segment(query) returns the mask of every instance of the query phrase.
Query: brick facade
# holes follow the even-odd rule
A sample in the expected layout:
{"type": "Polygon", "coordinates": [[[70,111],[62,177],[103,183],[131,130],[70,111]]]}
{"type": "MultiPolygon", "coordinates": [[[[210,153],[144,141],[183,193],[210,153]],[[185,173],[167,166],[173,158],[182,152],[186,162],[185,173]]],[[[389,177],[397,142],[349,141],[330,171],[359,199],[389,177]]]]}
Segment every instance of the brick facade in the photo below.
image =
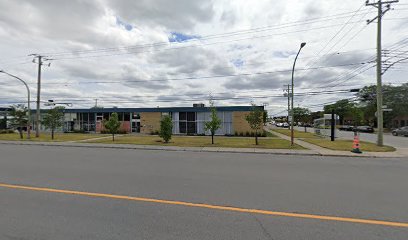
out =
{"type": "Polygon", "coordinates": [[[238,133],[238,134],[242,132],[243,133],[245,134],[247,132],[256,132],[251,129],[249,124],[246,120],[245,117],[251,112],[247,111],[244,112],[240,111],[241,112],[236,111],[238,112],[233,112],[233,128],[234,132],[238,133]]]}
{"type": "Polygon", "coordinates": [[[140,119],[141,125],[140,132],[144,134],[149,134],[152,132],[159,131],[160,129],[161,112],[143,112],[141,113],[140,114],[140,119]]]}

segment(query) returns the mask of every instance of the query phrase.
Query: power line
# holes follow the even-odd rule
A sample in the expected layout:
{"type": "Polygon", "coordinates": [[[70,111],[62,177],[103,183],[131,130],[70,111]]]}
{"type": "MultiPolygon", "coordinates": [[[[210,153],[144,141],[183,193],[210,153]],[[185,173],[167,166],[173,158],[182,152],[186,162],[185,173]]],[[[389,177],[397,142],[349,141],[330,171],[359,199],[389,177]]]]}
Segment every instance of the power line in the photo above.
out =
{"type": "MultiPolygon", "coordinates": [[[[179,81],[193,80],[204,79],[213,79],[233,77],[251,76],[262,75],[273,74],[285,72],[290,72],[292,69],[284,69],[286,70],[281,70],[261,72],[249,73],[233,74],[219,75],[205,76],[193,77],[175,78],[161,79],[139,80],[133,80],[111,81],[85,81],[73,83],[49,82],[42,84],[45,85],[61,85],[82,84],[96,84],[94,83],[103,84],[117,84],[128,83],[151,82],[156,82],[179,81]]],[[[359,62],[357,63],[341,64],[337,65],[316,67],[313,69],[321,69],[339,67],[369,64],[369,62],[359,62]]],[[[303,71],[311,69],[309,68],[307,69],[296,69],[299,71],[303,71]]]]}

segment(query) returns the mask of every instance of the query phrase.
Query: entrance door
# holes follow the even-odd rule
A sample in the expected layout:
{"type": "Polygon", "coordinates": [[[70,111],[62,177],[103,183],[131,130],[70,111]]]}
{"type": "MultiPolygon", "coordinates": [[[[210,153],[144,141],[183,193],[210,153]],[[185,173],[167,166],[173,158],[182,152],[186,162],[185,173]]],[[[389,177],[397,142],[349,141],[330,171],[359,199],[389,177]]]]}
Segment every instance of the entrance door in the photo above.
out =
{"type": "Polygon", "coordinates": [[[140,133],[140,120],[138,119],[133,119],[132,122],[132,132],[139,133],[140,133]]]}

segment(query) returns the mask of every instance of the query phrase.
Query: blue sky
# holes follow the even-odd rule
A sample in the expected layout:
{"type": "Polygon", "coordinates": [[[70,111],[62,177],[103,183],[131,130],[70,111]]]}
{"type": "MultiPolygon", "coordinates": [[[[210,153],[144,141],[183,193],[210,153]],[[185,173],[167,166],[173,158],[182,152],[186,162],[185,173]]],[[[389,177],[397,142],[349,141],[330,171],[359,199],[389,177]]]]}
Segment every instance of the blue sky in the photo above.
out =
{"type": "Polygon", "coordinates": [[[182,42],[187,41],[193,39],[200,39],[200,36],[196,35],[190,35],[177,32],[171,32],[169,37],[168,38],[169,42],[182,42]]]}

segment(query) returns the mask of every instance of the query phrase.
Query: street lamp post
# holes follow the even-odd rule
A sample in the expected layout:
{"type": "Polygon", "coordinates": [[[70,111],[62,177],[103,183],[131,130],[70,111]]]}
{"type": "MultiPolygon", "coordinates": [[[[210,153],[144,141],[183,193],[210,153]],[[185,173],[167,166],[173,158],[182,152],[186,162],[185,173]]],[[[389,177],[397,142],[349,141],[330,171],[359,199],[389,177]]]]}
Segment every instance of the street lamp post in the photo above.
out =
{"type": "Polygon", "coordinates": [[[27,131],[27,139],[30,139],[30,137],[31,129],[30,131],[31,125],[31,116],[30,99],[30,91],[28,86],[26,82],[20,78],[14,75],[8,73],[2,70],[0,70],[0,73],[3,73],[14,78],[15,78],[20,81],[24,84],[27,90],[27,100],[28,114],[27,131]]]}
{"type": "Polygon", "coordinates": [[[294,144],[294,106],[293,102],[294,100],[294,73],[296,61],[301,50],[306,44],[304,41],[303,43],[301,43],[299,50],[295,58],[293,65],[292,71],[291,86],[291,146],[295,145],[294,144]]]}

